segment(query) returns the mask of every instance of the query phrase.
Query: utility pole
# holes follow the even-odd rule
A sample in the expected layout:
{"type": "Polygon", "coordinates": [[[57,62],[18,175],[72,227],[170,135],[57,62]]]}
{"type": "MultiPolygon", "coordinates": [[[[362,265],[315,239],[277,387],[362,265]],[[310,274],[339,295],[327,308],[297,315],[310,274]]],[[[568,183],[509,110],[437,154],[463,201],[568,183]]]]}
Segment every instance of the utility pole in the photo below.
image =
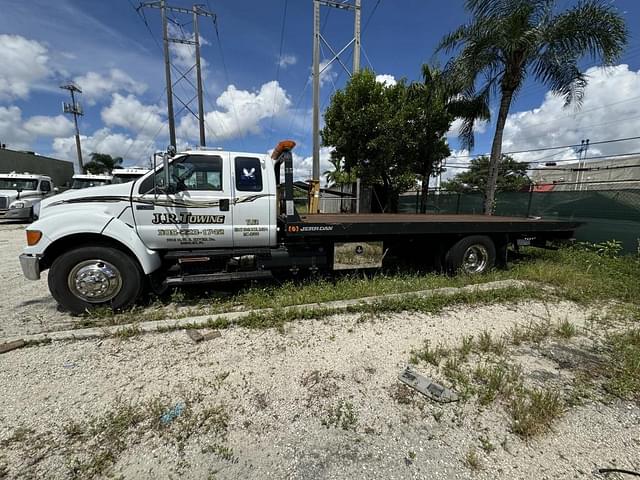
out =
{"type": "Polygon", "coordinates": [[[198,23],[199,19],[198,6],[193,4],[193,21],[195,50],[196,72],[196,79],[198,102],[199,139],[201,148],[202,147],[206,146],[205,132],[203,94],[201,65],[200,54],[200,50],[199,27],[198,23]]]}
{"type": "Polygon", "coordinates": [[[353,63],[353,74],[358,73],[360,69],[361,38],[361,0],[355,0],[355,9],[354,32],[354,40],[353,63]]]}
{"type": "Polygon", "coordinates": [[[582,169],[585,168],[586,162],[585,161],[589,145],[589,139],[582,139],[580,147],[574,149],[578,155],[578,168],[576,174],[576,179],[574,187],[574,191],[582,190],[583,188],[582,182],[584,178],[584,173],[582,169]]]}
{"type": "Polygon", "coordinates": [[[63,112],[72,115],[74,120],[77,157],[79,169],[79,173],[84,173],[84,168],[82,156],[80,136],[77,117],[83,115],[83,111],[80,103],[76,101],[75,92],[82,93],[81,88],[72,82],[59,87],[69,91],[71,96],[71,103],[63,102],[63,112]]]}
{"type": "Polygon", "coordinates": [[[312,177],[309,204],[311,213],[317,213],[319,205],[320,176],[320,75],[336,60],[350,76],[360,70],[360,47],[361,41],[360,36],[361,0],[353,0],[353,3],[330,0],[313,0],[313,22],[314,26],[312,83],[313,87],[313,130],[312,177]],[[354,28],[354,36],[338,53],[323,36],[320,30],[320,12],[321,6],[342,10],[353,11],[355,15],[354,28]],[[320,68],[320,47],[321,43],[325,44],[333,55],[330,61],[320,68]],[[353,66],[351,72],[345,65],[340,57],[353,44],[353,66]]]}
{"type": "Polygon", "coordinates": [[[183,106],[181,110],[186,110],[199,120],[199,136],[200,146],[205,146],[204,113],[199,30],[198,17],[209,17],[216,21],[216,15],[206,10],[202,6],[194,4],[191,9],[166,5],[166,0],[158,0],[149,2],[144,2],[139,5],[138,10],[144,8],[153,8],[160,9],[162,22],[163,40],[163,51],[165,67],[165,75],[167,98],[167,109],[169,128],[170,145],[176,147],[175,119],[173,102],[174,98],[183,106]],[[169,37],[167,12],[192,15],[194,28],[194,39],[176,38],[169,37]],[[195,64],[185,72],[181,72],[171,61],[169,43],[177,43],[195,46],[195,64]],[[184,79],[196,90],[196,96],[185,102],[173,92],[174,85],[184,79]],[[196,85],[195,87],[187,75],[195,68],[196,70],[196,85]],[[193,112],[189,105],[197,98],[198,100],[198,115],[193,112]],[[172,66],[180,75],[174,84],[172,80],[172,66]]]}
{"type": "Polygon", "coordinates": [[[319,128],[320,122],[320,4],[319,0],[313,0],[314,14],[313,63],[313,145],[312,170],[312,180],[319,183],[320,173],[320,166],[319,162],[320,142],[319,128]]]}

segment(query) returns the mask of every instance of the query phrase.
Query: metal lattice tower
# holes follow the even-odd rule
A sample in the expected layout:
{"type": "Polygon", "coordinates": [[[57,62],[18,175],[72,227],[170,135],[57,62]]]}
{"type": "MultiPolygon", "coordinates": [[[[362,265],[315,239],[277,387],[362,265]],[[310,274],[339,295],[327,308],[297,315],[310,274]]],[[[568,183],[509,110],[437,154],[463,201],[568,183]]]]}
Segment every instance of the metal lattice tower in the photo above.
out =
{"type": "Polygon", "coordinates": [[[165,0],[142,2],[137,9],[150,8],[160,9],[162,22],[163,40],[163,49],[165,68],[165,75],[167,95],[167,113],[168,117],[170,145],[176,147],[175,119],[173,102],[174,98],[181,104],[183,109],[186,110],[199,120],[199,138],[200,146],[206,146],[205,132],[204,111],[199,32],[199,17],[210,17],[215,22],[216,18],[215,14],[206,10],[200,5],[194,4],[191,9],[167,5],[165,0]],[[182,38],[169,37],[167,12],[192,15],[193,29],[193,40],[182,38]],[[195,47],[195,64],[184,72],[180,71],[171,63],[169,43],[176,43],[190,45],[195,47]],[[176,95],[173,88],[184,78],[196,91],[196,95],[186,102],[176,95]],[[180,74],[179,78],[173,83],[171,70],[172,66],[180,74]],[[188,75],[194,68],[196,72],[196,85],[189,79],[188,75]],[[198,102],[198,114],[194,113],[190,105],[196,98],[198,102]]]}

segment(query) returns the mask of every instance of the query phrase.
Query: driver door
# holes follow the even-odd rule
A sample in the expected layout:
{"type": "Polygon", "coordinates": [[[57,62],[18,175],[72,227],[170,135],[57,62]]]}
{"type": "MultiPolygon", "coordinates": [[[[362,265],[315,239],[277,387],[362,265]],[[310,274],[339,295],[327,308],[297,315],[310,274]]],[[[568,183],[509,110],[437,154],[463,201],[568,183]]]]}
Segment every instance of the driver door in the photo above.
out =
{"type": "Polygon", "coordinates": [[[169,164],[169,185],[165,186],[165,175],[162,168],[155,172],[155,190],[153,173],[134,186],[134,192],[138,188],[138,197],[134,194],[132,201],[138,235],[149,249],[177,249],[222,248],[233,246],[233,221],[230,206],[231,189],[228,155],[191,154],[176,158],[169,164]]]}

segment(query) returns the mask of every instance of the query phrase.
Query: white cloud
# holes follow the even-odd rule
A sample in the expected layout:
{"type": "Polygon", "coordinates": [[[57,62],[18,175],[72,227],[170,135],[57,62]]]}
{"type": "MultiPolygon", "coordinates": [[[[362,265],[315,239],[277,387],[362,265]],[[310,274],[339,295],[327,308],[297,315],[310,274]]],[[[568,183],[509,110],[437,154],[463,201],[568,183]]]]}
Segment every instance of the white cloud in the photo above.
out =
{"type": "Polygon", "coordinates": [[[24,123],[24,129],[36,137],[56,137],[70,135],[73,133],[74,129],[73,121],[63,115],[51,116],[46,116],[40,115],[31,117],[24,123]]]}
{"type": "MultiPolygon", "coordinates": [[[[458,137],[460,129],[462,125],[463,120],[459,118],[455,119],[446,135],[449,140],[458,137]]],[[[474,124],[473,130],[476,135],[484,133],[486,131],[488,123],[487,121],[476,121],[474,124]]]]}
{"type": "Polygon", "coordinates": [[[73,132],[73,125],[70,120],[62,115],[52,117],[48,116],[33,116],[23,122],[21,109],[15,105],[8,107],[0,107],[0,142],[6,144],[8,148],[16,150],[31,150],[33,146],[33,142],[40,137],[53,137],[63,135],[71,135],[73,132]]]}
{"type": "MultiPolygon", "coordinates": [[[[207,129],[207,134],[214,141],[222,141],[243,136],[247,134],[256,134],[260,132],[260,122],[265,119],[279,116],[286,112],[292,103],[285,91],[275,80],[262,85],[258,91],[239,90],[233,85],[229,85],[225,91],[217,98],[216,105],[221,109],[205,113],[205,118],[207,129]]],[[[197,121],[192,115],[181,117],[177,130],[178,135],[188,140],[194,140],[198,138],[198,128],[197,121]]]]}
{"type": "MultiPolygon", "coordinates": [[[[89,159],[90,153],[94,152],[105,153],[114,156],[120,156],[124,158],[126,164],[144,165],[148,164],[150,156],[157,148],[154,142],[147,138],[138,137],[134,138],[122,133],[115,133],[107,128],[103,128],[96,131],[91,135],[81,135],[81,142],[83,154],[83,158],[89,159]]],[[[55,138],[52,145],[54,157],[62,159],[71,160],[76,158],[75,139],[72,135],[68,137],[63,137],[55,138]]]]}
{"type": "Polygon", "coordinates": [[[465,149],[459,150],[451,150],[451,155],[447,158],[445,162],[450,165],[447,168],[445,165],[446,171],[442,173],[442,181],[450,180],[458,174],[463,172],[467,170],[466,166],[470,163],[471,159],[469,156],[469,151],[465,149]],[[450,164],[454,164],[453,166],[450,164]]]}
{"type": "Polygon", "coordinates": [[[142,104],[135,96],[130,94],[126,97],[118,93],[113,93],[111,104],[103,109],[101,113],[101,117],[104,123],[109,126],[118,126],[129,130],[143,137],[154,137],[165,123],[161,114],[164,110],[158,106],[142,104]]]}
{"type": "Polygon", "coordinates": [[[6,144],[9,149],[19,150],[28,149],[33,138],[32,134],[23,128],[22,121],[21,110],[16,106],[0,107],[0,143],[6,144]]]}
{"type": "MultiPolygon", "coordinates": [[[[591,142],[637,136],[640,129],[640,72],[630,71],[627,65],[619,65],[605,70],[593,67],[587,70],[589,82],[586,88],[582,107],[578,109],[572,106],[563,108],[563,99],[548,93],[539,107],[532,110],[513,113],[508,117],[505,129],[503,147],[503,151],[532,149],[560,145],[580,144],[581,140],[589,138],[591,142]]],[[[632,141],[593,146],[589,150],[589,156],[593,156],[640,151],[640,141],[632,141]]],[[[527,153],[515,156],[519,160],[535,161],[545,157],[545,161],[551,161],[575,158],[576,154],[570,148],[565,150],[527,153]]]]}
{"type": "Polygon", "coordinates": [[[50,75],[49,59],[47,49],[44,45],[36,41],[27,39],[23,36],[0,34],[0,73],[0,100],[9,100],[17,98],[26,98],[33,86],[50,75]]]}
{"type": "Polygon", "coordinates": [[[387,86],[393,86],[397,84],[397,82],[394,76],[389,74],[378,74],[380,75],[376,75],[376,81],[383,84],[387,86]]]}
{"type": "Polygon", "coordinates": [[[282,69],[286,69],[288,66],[292,66],[296,64],[297,62],[297,58],[295,55],[291,54],[285,54],[280,58],[278,62],[277,62],[282,69]]]}
{"type": "Polygon", "coordinates": [[[321,87],[327,84],[334,84],[335,80],[337,79],[338,75],[333,69],[335,63],[329,64],[329,59],[321,62],[319,66],[320,70],[320,85],[321,87]]]}
{"type": "Polygon", "coordinates": [[[117,68],[113,68],[106,72],[97,72],[91,71],[84,75],[76,77],[74,81],[82,90],[84,99],[85,97],[91,105],[95,104],[97,100],[106,96],[114,92],[123,92],[141,94],[148,88],[144,83],[135,81],[133,78],[123,71],[117,68]]]}

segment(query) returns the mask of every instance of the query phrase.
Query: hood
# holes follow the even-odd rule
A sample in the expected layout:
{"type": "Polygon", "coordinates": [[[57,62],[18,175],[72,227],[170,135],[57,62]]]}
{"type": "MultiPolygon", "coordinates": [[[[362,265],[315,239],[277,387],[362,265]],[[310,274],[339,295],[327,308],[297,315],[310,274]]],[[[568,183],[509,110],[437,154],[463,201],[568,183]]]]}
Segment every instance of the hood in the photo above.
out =
{"type": "Polygon", "coordinates": [[[17,198],[18,194],[19,193],[15,190],[0,190],[0,197],[8,197],[8,202],[12,202],[17,198]]]}
{"type": "Polygon", "coordinates": [[[53,205],[57,205],[74,200],[89,199],[99,201],[100,198],[109,199],[120,199],[124,202],[130,198],[132,183],[125,183],[123,184],[116,184],[80,189],[71,189],[59,194],[54,195],[42,201],[41,206],[41,210],[53,205]]]}

